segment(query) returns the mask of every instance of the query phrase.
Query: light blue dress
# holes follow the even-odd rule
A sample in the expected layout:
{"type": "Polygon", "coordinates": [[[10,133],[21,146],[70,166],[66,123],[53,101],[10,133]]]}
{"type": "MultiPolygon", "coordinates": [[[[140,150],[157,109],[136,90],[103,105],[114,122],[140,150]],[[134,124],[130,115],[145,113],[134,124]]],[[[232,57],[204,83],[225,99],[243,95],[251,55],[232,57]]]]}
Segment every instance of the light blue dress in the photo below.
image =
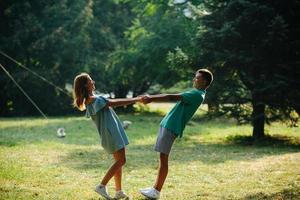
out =
{"type": "Polygon", "coordinates": [[[107,106],[106,105],[108,101],[107,99],[101,96],[96,96],[95,100],[91,103],[86,106],[86,116],[91,117],[97,128],[100,138],[100,142],[102,146],[107,152],[111,154],[123,148],[129,144],[126,134],[121,122],[116,114],[112,108],[107,106]]]}

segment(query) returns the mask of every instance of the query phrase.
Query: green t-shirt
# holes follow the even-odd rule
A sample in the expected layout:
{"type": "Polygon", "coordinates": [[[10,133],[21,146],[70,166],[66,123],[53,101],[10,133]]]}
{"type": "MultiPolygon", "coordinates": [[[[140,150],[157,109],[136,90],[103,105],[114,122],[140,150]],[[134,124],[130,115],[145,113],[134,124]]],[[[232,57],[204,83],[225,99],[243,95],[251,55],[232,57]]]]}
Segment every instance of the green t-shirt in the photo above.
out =
{"type": "Polygon", "coordinates": [[[183,131],[187,123],[191,118],[194,114],[205,98],[206,90],[200,89],[201,90],[196,89],[192,89],[192,90],[181,93],[182,98],[162,120],[160,124],[160,126],[161,126],[175,133],[176,137],[182,137],[183,133],[183,131]]]}

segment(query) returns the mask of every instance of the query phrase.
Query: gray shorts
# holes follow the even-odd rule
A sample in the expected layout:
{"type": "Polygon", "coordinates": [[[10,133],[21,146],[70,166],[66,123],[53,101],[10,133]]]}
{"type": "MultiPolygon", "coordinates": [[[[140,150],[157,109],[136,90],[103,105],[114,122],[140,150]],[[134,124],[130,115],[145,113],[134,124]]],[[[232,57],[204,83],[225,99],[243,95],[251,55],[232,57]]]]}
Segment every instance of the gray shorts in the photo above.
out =
{"type": "Polygon", "coordinates": [[[160,127],[157,138],[154,150],[158,152],[163,153],[167,155],[169,155],[170,152],[173,144],[176,138],[176,135],[169,130],[163,127],[160,127]]]}

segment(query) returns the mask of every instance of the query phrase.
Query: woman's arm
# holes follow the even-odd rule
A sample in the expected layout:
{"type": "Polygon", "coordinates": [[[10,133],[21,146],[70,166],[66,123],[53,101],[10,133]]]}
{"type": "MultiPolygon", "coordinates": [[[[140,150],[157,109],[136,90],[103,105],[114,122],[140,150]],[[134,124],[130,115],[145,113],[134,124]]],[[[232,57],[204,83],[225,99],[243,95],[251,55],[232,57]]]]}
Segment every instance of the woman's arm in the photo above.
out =
{"type": "Polygon", "coordinates": [[[134,98],[129,98],[113,99],[108,99],[107,107],[108,106],[112,107],[125,106],[131,104],[133,104],[137,102],[138,100],[139,102],[141,98],[140,97],[136,97],[134,98]]]}

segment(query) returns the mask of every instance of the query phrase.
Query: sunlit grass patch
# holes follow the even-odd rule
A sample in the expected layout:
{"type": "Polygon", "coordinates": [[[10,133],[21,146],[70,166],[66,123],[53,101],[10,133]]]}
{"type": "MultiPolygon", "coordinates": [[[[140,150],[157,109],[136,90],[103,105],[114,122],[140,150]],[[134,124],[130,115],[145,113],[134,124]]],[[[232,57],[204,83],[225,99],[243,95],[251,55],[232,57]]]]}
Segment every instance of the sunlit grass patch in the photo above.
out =
{"type": "MultiPolygon", "coordinates": [[[[194,118],[186,127],[183,138],[176,140],[170,155],[169,173],[161,195],[161,199],[274,199],[278,198],[287,199],[298,199],[300,189],[300,169],[299,128],[289,128],[285,124],[277,123],[266,127],[269,137],[262,143],[251,142],[252,127],[248,125],[238,126],[232,120],[219,120],[203,121],[199,118],[194,118]]],[[[98,195],[93,191],[94,186],[98,183],[112,162],[111,156],[107,154],[99,144],[99,137],[95,127],[91,120],[84,117],[60,117],[47,120],[39,118],[28,118],[6,119],[0,121],[0,199],[99,199],[98,195]],[[56,136],[56,127],[64,127],[66,131],[66,138],[60,138],[56,136]]],[[[132,125],[126,130],[130,143],[127,148],[127,160],[123,176],[123,189],[134,199],[145,199],[137,192],[140,188],[152,186],[156,178],[158,163],[158,155],[153,149],[162,115],[153,113],[121,114],[120,119],[132,121],[132,125]]],[[[109,191],[113,194],[114,185],[112,180],[109,184],[109,191]]]]}

